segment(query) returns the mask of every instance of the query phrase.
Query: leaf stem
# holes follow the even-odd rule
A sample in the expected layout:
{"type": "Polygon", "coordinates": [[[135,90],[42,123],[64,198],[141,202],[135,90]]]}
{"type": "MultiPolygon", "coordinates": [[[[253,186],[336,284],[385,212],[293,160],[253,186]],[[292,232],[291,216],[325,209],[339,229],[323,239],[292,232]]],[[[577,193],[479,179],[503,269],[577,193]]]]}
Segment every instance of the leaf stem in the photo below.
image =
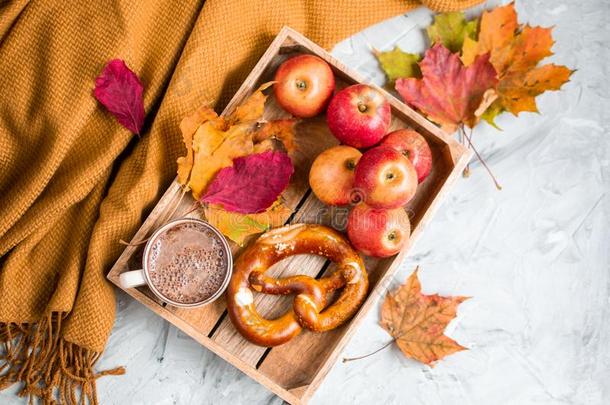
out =
{"type": "Polygon", "coordinates": [[[392,339],[381,347],[370,353],[361,356],[349,358],[343,358],[343,363],[345,363],[351,361],[359,360],[373,355],[381,351],[391,345],[395,340],[396,339],[392,339]]]}
{"type": "Polygon", "coordinates": [[[468,142],[469,145],[473,150],[478,159],[487,171],[495,185],[498,190],[502,190],[502,186],[499,183],[489,167],[479,153],[472,143],[471,138],[465,132],[463,124],[461,124],[459,128],[462,135],[468,142]]]}
{"type": "MultiPolygon", "coordinates": [[[[466,165],[466,166],[463,171],[463,177],[468,178],[470,175],[470,163],[469,161],[466,165]]],[[[469,136],[471,141],[472,141],[473,133],[473,128],[470,128],[470,134],[469,136]]],[[[469,143],[468,145],[468,149],[471,149],[471,145],[469,143]]],[[[462,135],[462,141],[466,140],[465,139],[464,135],[463,137],[462,135]]],[[[464,144],[466,143],[464,142],[463,142],[464,144]]]]}

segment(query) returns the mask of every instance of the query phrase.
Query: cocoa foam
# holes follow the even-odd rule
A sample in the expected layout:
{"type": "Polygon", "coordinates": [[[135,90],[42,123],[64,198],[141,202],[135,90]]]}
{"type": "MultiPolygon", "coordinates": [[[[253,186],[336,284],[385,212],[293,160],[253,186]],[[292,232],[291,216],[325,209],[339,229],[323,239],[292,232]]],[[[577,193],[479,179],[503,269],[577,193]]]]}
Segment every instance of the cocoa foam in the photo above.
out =
{"type": "Polygon", "coordinates": [[[211,230],[202,224],[190,222],[176,225],[158,235],[152,243],[149,251],[148,262],[148,275],[150,282],[158,292],[169,300],[182,304],[195,304],[206,300],[215,294],[222,286],[227,274],[229,262],[223,241],[211,230]]]}

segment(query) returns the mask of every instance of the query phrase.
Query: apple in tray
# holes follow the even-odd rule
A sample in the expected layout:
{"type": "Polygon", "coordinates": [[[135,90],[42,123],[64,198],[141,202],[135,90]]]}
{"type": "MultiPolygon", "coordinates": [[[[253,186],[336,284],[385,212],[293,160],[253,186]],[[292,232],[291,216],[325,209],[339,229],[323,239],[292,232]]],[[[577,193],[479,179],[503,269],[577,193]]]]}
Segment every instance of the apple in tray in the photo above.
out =
{"type": "Polygon", "coordinates": [[[345,88],[337,93],[331,100],[327,109],[327,122],[330,130],[341,143],[357,148],[366,148],[377,144],[386,134],[391,122],[391,107],[381,92],[368,85],[362,84],[356,84],[345,88]]]}
{"type": "Polygon", "coordinates": [[[410,235],[410,222],[407,214],[403,207],[392,209],[376,209],[362,203],[354,207],[350,212],[348,217],[347,230],[348,236],[353,246],[361,252],[366,255],[377,257],[386,257],[391,256],[399,252],[404,245],[408,243],[410,235]]]}
{"type": "Polygon", "coordinates": [[[395,149],[401,153],[411,161],[417,173],[418,182],[421,183],[430,173],[432,166],[432,152],[425,138],[414,130],[408,129],[401,129],[389,133],[382,141],[379,146],[386,146],[395,149]]]}
{"type": "Polygon", "coordinates": [[[352,192],[354,185],[354,175],[355,169],[362,154],[359,150],[349,146],[339,145],[326,150],[316,157],[310,170],[309,177],[309,183],[314,193],[320,201],[328,205],[346,205],[350,203],[352,199],[352,192]]]}
{"type": "Polygon", "coordinates": [[[416,170],[411,162],[401,153],[391,147],[378,146],[365,152],[360,159],[355,171],[354,187],[362,196],[363,201],[368,205],[374,208],[384,208],[389,209],[401,207],[407,203],[415,194],[418,182],[416,170]]]}
{"type": "Polygon", "coordinates": [[[334,76],[331,67],[322,59],[313,55],[303,54],[291,58],[283,62],[277,70],[274,79],[274,94],[279,105],[286,111],[299,118],[309,118],[322,113],[333,93],[335,86],[334,76]]]}

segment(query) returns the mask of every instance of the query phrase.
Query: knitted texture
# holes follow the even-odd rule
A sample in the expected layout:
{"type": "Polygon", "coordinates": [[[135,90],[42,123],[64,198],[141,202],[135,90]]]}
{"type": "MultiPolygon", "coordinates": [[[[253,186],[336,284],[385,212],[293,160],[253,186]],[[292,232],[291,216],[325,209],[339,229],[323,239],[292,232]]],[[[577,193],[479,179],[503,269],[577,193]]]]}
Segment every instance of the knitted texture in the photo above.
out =
{"type": "MultiPolygon", "coordinates": [[[[178,124],[182,118],[207,101],[216,100],[217,111],[224,107],[281,27],[287,24],[326,48],[365,27],[420,5],[416,0],[331,1],[327,0],[228,0],[158,1],[136,0],[108,2],[52,2],[16,0],[0,6],[0,345],[0,389],[14,382],[24,382],[24,394],[51,398],[50,386],[59,386],[62,375],[72,381],[74,387],[91,382],[82,392],[95,400],[94,376],[90,369],[107,341],[115,318],[114,292],[104,275],[122,251],[119,239],[129,239],[175,176],[176,157],[184,153],[178,124]],[[143,82],[146,120],[140,139],[119,125],[92,97],[93,81],[107,61],[114,58],[122,58],[143,82]]],[[[423,4],[437,11],[456,10],[476,4],[482,0],[422,0],[423,4]]],[[[75,396],[67,392],[59,396],[68,404],[75,396]]]]}

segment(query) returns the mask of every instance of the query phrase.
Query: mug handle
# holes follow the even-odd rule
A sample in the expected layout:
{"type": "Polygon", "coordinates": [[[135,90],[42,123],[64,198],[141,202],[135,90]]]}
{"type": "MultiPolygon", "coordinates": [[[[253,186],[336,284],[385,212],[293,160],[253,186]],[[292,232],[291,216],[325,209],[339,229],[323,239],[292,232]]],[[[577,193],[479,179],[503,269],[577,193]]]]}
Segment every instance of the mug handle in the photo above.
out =
{"type": "Polygon", "coordinates": [[[120,283],[121,287],[125,289],[130,288],[146,285],[146,281],[144,277],[144,270],[140,269],[138,270],[128,271],[120,274],[120,283]]]}

